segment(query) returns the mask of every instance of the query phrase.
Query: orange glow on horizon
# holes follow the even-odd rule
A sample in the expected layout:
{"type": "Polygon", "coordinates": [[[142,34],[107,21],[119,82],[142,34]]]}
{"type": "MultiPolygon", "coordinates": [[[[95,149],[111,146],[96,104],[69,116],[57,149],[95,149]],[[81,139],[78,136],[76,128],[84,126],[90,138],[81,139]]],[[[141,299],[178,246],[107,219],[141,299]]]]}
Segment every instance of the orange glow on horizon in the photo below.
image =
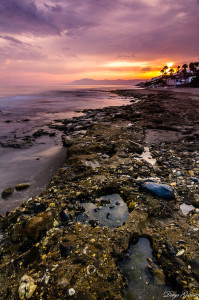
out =
{"type": "MultiPolygon", "coordinates": [[[[141,81],[149,80],[154,77],[161,75],[160,71],[164,65],[162,61],[169,61],[169,59],[159,59],[152,62],[140,59],[132,61],[133,60],[112,60],[107,58],[103,64],[103,59],[95,60],[95,57],[81,56],[82,57],[71,59],[70,61],[59,58],[53,60],[50,66],[45,62],[33,65],[31,61],[21,62],[20,60],[20,69],[19,66],[19,62],[14,62],[13,60],[9,60],[9,66],[12,66],[13,70],[17,70],[18,74],[17,79],[14,72],[11,74],[4,70],[4,74],[5,82],[11,85],[14,83],[17,85],[47,84],[65,84],[70,83],[76,80],[87,78],[95,80],[119,80],[117,79],[126,80],[132,80],[137,79],[141,81]]],[[[166,64],[168,68],[174,64],[178,64],[175,62],[171,62],[166,64]]]]}
{"type": "Polygon", "coordinates": [[[108,67],[118,68],[133,67],[148,67],[149,65],[149,63],[147,62],[139,62],[123,61],[116,61],[108,63],[107,63],[103,66],[108,67]]]}

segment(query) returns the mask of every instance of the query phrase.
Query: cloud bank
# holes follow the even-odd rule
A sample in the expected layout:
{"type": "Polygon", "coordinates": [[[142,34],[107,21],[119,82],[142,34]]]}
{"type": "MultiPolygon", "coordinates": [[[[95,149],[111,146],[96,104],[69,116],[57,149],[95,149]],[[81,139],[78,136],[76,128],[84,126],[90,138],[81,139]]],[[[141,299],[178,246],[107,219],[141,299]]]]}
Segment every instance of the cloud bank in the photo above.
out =
{"type": "Polygon", "coordinates": [[[46,82],[65,82],[83,77],[92,77],[96,79],[103,79],[104,73],[109,79],[120,78],[126,79],[140,77],[145,73],[145,77],[150,76],[150,72],[159,68],[161,64],[165,64],[169,60],[179,63],[187,62],[198,59],[199,39],[198,41],[199,13],[199,1],[171,0],[138,0],[86,0],[48,0],[44,1],[38,0],[0,0],[0,7],[1,14],[0,21],[0,55],[2,63],[0,67],[0,78],[3,83],[13,82],[14,74],[20,73],[20,82],[23,81],[23,76],[29,75],[29,83],[36,83],[35,78],[39,78],[46,82]],[[115,67],[120,60],[124,62],[123,66],[115,67]]]}

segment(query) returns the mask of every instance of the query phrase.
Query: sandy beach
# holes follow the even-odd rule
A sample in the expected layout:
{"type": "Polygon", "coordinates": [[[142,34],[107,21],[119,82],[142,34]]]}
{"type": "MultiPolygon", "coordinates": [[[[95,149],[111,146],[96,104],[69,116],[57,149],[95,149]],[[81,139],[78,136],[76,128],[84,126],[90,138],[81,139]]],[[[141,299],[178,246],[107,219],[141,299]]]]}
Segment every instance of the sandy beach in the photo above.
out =
{"type": "Polygon", "coordinates": [[[60,130],[63,144],[67,149],[68,160],[57,172],[46,189],[38,196],[22,204],[14,211],[0,217],[1,238],[0,293],[1,299],[75,299],[79,300],[110,299],[120,300],[139,296],[120,266],[120,262],[127,258],[130,245],[135,244],[143,237],[148,239],[152,252],[152,257],[147,259],[146,268],[150,274],[149,285],[141,280],[140,285],[145,294],[142,299],[146,299],[151,287],[155,286],[153,293],[155,299],[164,300],[166,292],[169,300],[175,295],[175,299],[182,299],[186,292],[186,299],[199,299],[199,252],[198,248],[199,192],[199,89],[134,89],[113,91],[111,92],[131,101],[130,105],[84,110],[83,115],[50,125],[51,130],[60,130]]]}

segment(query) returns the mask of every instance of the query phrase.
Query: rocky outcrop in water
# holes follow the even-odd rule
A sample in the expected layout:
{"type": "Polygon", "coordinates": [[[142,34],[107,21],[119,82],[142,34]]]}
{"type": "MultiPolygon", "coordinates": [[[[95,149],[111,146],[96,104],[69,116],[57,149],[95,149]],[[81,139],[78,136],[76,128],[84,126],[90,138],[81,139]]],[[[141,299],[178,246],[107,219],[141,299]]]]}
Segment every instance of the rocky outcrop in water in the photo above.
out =
{"type": "Polygon", "coordinates": [[[5,198],[9,196],[14,192],[14,188],[13,187],[9,187],[5,189],[2,191],[2,198],[5,198]]]}

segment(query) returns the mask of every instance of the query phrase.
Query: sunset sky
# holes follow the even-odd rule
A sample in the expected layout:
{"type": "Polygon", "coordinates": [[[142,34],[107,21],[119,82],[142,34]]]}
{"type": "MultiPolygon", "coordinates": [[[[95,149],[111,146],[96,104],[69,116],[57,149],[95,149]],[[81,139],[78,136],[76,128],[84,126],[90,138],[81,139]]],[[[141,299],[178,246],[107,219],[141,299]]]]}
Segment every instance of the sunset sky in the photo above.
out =
{"type": "Polygon", "coordinates": [[[30,85],[39,84],[62,84],[83,78],[102,79],[145,79],[157,76],[164,65],[171,62],[176,66],[198,60],[199,56],[199,0],[73,0],[0,0],[0,62],[0,84],[30,85]]]}

